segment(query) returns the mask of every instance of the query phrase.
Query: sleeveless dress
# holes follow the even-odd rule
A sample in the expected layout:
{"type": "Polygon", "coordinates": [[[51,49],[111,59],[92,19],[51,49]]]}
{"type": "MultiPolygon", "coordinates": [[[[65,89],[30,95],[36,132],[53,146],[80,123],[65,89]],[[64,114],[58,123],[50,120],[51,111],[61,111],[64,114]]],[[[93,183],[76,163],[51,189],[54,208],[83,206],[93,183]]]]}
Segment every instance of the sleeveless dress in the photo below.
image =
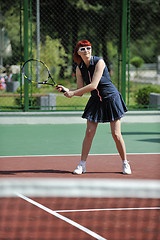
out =
{"type": "MultiPolygon", "coordinates": [[[[110,78],[107,66],[105,66],[103,73],[97,88],[96,90],[91,91],[91,96],[85,108],[82,118],[86,118],[90,121],[98,123],[99,122],[109,122],[117,120],[123,117],[125,112],[127,112],[127,108],[121,95],[117,89],[112,82],[110,78]]],[[[87,84],[91,83],[95,68],[95,67],[97,63],[101,58],[100,57],[92,56],[90,62],[90,64],[88,68],[87,67],[83,61],[80,63],[79,68],[81,72],[83,79],[87,86],[87,84]]]]}

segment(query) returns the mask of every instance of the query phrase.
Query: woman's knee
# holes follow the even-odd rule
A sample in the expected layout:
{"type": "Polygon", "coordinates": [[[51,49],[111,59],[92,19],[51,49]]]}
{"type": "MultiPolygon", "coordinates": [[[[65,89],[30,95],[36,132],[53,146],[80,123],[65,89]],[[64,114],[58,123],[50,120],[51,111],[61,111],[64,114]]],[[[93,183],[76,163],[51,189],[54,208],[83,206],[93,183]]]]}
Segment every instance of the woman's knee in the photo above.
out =
{"type": "Polygon", "coordinates": [[[95,132],[96,130],[91,128],[87,128],[86,131],[86,137],[89,138],[93,138],[95,134],[95,132]]]}
{"type": "Polygon", "coordinates": [[[121,132],[112,131],[112,136],[115,141],[120,141],[120,140],[122,137],[121,132]]]}
{"type": "Polygon", "coordinates": [[[90,123],[87,125],[86,134],[85,136],[88,138],[93,138],[95,134],[97,126],[97,124],[90,123]]]}
{"type": "Polygon", "coordinates": [[[120,120],[118,120],[110,123],[111,127],[111,130],[113,139],[117,141],[121,139],[122,138],[121,131],[121,124],[120,120]]]}

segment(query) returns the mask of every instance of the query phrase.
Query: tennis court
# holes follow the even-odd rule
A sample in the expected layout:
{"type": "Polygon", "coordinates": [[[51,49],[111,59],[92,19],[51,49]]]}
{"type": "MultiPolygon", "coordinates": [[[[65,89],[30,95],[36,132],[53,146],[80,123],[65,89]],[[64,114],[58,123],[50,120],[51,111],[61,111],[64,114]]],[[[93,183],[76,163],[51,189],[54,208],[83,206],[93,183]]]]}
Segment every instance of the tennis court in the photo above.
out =
{"type": "Polygon", "coordinates": [[[126,145],[128,156],[132,169],[133,175],[123,175],[122,170],[121,161],[117,153],[111,134],[109,124],[100,124],[97,130],[91,151],[88,159],[87,168],[87,173],[79,176],[71,174],[80,159],[81,145],[84,135],[86,127],[84,123],[79,123],[66,124],[59,119],[59,124],[39,124],[34,122],[34,124],[22,124],[4,124],[0,125],[1,136],[3,140],[1,144],[0,171],[0,196],[1,216],[0,239],[41,239],[46,240],[53,239],[57,240],[68,239],[117,239],[134,239],[138,240],[145,239],[160,239],[159,217],[160,203],[159,199],[160,197],[160,153],[159,149],[160,123],[148,121],[142,122],[134,122],[128,121],[122,123],[122,132],[126,145]]]}
{"type": "MultiPolygon", "coordinates": [[[[159,52],[160,24],[159,1],[122,0],[118,1],[91,1],[87,0],[49,1],[30,0],[16,1],[1,1],[0,8],[0,119],[0,240],[107,240],[160,240],[160,110],[160,56],[159,52]],[[78,49],[87,67],[89,62],[82,54],[87,50],[91,58],[91,49],[95,60],[101,57],[105,62],[108,69],[103,70],[103,76],[108,71],[113,83],[122,96],[129,110],[122,120],[122,132],[126,146],[128,158],[132,171],[131,175],[122,175],[122,164],[113,140],[109,124],[99,124],[87,162],[87,174],[73,175],[73,171],[79,162],[82,145],[86,127],[85,120],[81,118],[82,111],[88,100],[90,94],[86,93],[83,97],[76,97],[68,99],[54,89],[53,83],[61,84],[70,89],[76,89],[76,67],[73,55],[78,40],[87,39],[89,45],[78,49]]],[[[101,81],[97,88],[99,97],[101,91],[113,93],[113,88],[109,90],[112,84],[101,81]]],[[[96,61],[91,67],[91,61],[86,83],[93,78],[93,71],[96,61]]],[[[77,84],[82,87],[82,78],[79,74],[77,84]]],[[[108,72],[105,79],[110,82],[108,72]]]]}

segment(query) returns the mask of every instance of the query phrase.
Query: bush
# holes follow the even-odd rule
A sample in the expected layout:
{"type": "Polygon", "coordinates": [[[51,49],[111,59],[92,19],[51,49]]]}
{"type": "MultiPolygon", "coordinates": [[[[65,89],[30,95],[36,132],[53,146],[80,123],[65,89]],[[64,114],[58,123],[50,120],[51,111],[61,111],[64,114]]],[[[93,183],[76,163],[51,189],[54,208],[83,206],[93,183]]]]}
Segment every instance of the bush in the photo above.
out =
{"type": "Polygon", "coordinates": [[[160,92],[157,88],[150,86],[146,87],[143,88],[138,90],[135,94],[136,103],[139,105],[149,105],[149,97],[150,93],[160,93],[160,92]]]}
{"type": "MultiPolygon", "coordinates": [[[[24,107],[24,98],[23,96],[21,100],[21,96],[19,94],[19,96],[15,98],[15,104],[21,106],[22,106],[23,109],[24,107]]],[[[37,99],[36,97],[32,97],[32,100],[30,96],[29,101],[29,106],[37,106],[37,99]]],[[[32,93],[39,93],[40,91],[40,89],[36,87],[38,86],[33,84],[32,87],[32,93]]],[[[21,93],[24,94],[24,87],[23,85],[21,90],[21,87],[18,88],[16,93],[21,94],[21,93]]],[[[29,84],[29,92],[31,92],[31,84],[29,84]]]]}
{"type": "Polygon", "coordinates": [[[137,56],[136,56],[132,58],[130,62],[132,65],[136,67],[136,69],[140,68],[144,63],[144,61],[141,57],[137,56]]]}

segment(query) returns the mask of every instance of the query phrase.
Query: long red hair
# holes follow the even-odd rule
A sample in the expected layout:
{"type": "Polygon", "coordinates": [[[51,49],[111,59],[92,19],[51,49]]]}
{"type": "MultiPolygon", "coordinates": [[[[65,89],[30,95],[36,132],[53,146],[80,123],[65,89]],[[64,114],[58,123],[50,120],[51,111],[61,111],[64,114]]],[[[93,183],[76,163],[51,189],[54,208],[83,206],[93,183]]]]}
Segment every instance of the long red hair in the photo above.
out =
{"type": "Polygon", "coordinates": [[[87,40],[82,40],[78,42],[75,47],[73,57],[74,62],[78,64],[79,65],[81,63],[82,59],[78,54],[79,53],[77,53],[80,47],[89,46],[91,46],[91,43],[87,40]]]}

